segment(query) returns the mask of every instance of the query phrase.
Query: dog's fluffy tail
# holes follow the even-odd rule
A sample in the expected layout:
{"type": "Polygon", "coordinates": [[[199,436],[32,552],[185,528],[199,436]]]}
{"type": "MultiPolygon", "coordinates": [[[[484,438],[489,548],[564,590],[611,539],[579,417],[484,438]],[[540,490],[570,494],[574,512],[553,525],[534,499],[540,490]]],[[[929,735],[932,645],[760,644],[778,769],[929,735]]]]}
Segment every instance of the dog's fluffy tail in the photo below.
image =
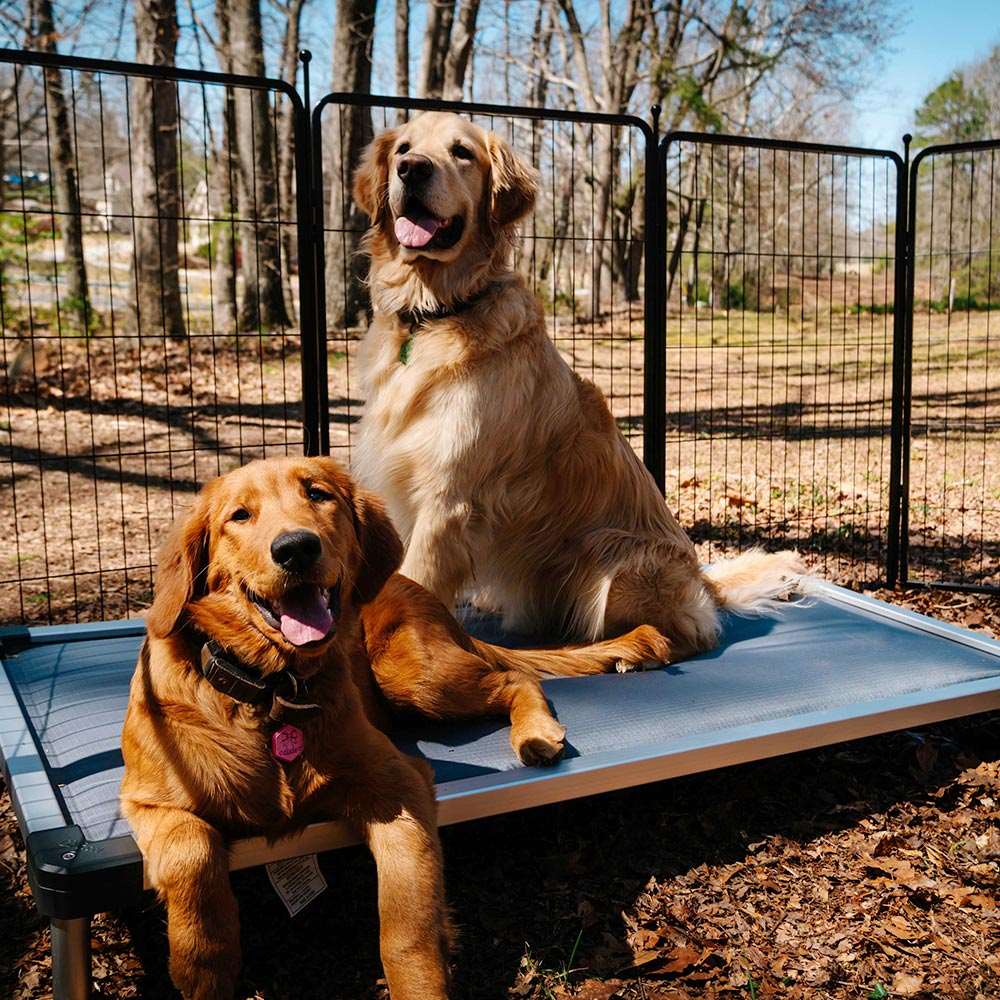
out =
{"type": "Polygon", "coordinates": [[[473,644],[477,653],[495,668],[517,671],[533,677],[580,676],[614,671],[626,672],[648,663],[667,663],[670,658],[670,645],[665,636],[652,626],[642,625],[619,637],[590,644],[540,649],[510,649],[493,645],[473,639],[473,644]]]}
{"type": "Polygon", "coordinates": [[[704,574],[719,607],[743,615],[763,614],[777,610],[781,601],[786,600],[797,592],[803,592],[808,588],[805,567],[799,555],[791,550],[769,553],[755,547],[735,557],[721,560],[706,568],[704,574]]]}

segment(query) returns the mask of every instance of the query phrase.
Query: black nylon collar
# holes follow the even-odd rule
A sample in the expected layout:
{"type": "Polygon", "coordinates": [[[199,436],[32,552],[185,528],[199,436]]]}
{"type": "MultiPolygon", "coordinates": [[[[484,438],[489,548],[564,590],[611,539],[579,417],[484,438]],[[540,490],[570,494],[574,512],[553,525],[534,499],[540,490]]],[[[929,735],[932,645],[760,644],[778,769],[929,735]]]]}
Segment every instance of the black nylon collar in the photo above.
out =
{"type": "Polygon", "coordinates": [[[396,314],[404,325],[419,326],[431,321],[443,319],[463,313],[476,304],[490,292],[496,286],[492,281],[469,298],[460,300],[449,306],[441,306],[433,310],[402,310],[396,314]]]}
{"type": "Polygon", "coordinates": [[[291,669],[265,675],[248,668],[235,659],[215,639],[209,639],[201,647],[200,668],[204,677],[215,689],[236,701],[260,708],[268,708],[268,720],[277,723],[304,721],[320,713],[322,707],[310,700],[307,682],[291,669]]]}
{"type": "Polygon", "coordinates": [[[462,314],[476,304],[496,287],[496,283],[489,283],[472,296],[447,306],[440,306],[434,310],[402,310],[395,314],[399,321],[410,330],[400,349],[399,361],[405,365],[408,361],[413,340],[422,327],[431,322],[462,314]]]}

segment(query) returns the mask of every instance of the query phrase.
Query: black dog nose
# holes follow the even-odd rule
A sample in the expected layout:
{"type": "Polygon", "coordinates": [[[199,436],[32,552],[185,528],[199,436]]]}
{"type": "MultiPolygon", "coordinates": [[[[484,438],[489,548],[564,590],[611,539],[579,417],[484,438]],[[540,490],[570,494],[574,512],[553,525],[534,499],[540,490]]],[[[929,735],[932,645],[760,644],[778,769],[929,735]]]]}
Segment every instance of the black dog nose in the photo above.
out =
{"type": "Polygon", "coordinates": [[[281,533],[272,542],[270,550],[273,561],[283,569],[291,573],[300,573],[310,568],[317,560],[321,551],[321,541],[318,535],[308,530],[295,530],[281,533]]]}
{"type": "Polygon", "coordinates": [[[406,154],[398,160],[396,168],[397,174],[406,186],[411,186],[426,181],[432,174],[434,167],[432,162],[428,157],[418,154],[406,154]]]}

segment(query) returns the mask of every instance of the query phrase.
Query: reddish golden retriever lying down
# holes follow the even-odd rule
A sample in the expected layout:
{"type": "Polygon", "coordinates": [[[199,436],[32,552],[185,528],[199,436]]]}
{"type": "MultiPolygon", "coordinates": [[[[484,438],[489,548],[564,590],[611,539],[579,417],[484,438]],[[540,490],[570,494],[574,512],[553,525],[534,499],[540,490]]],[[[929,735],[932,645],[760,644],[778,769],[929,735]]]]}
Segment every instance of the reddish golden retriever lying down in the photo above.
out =
{"type": "Polygon", "coordinates": [[[425,763],[401,754],[383,733],[389,706],[441,717],[510,714],[513,746],[525,761],[554,759],[562,751],[563,729],[551,715],[537,679],[540,674],[587,674],[662,658],[666,643],[654,629],[644,628],[611,642],[567,650],[508,651],[469,638],[438,600],[395,571],[402,557],[402,546],[379,500],[355,487],[334,461],[319,458],[258,461],[207,484],[164,546],[124,727],[122,807],[145,857],[151,882],[166,901],[171,975],[184,996],[205,999],[232,996],[240,966],[238,916],[228,874],[226,839],[260,831],[276,839],[316,819],[344,818],[359,828],[377,862],[382,959],[393,1000],[433,1000],[447,995],[446,922],[431,770],[425,763]]]}
{"type": "Polygon", "coordinates": [[[401,573],[419,582],[449,607],[474,583],[478,601],[503,612],[509,628],[592,640],[648,621],[668,636],[673,660],[713,647],[719,634],[719,608],[760,609],[793,589],[801,568],[796,554],[751,552],[702,572],[693,546],[668,509],[654,481],[624,439],[598,387],[573,373],[548,337],[542,307],[510,262],[517,222],[533,208],[536,177],[501,138],[454,114],[428,113],[374,138],[355,176],[355,199],[373,221],[364,245],[370,257],[370,285],[374,316],[359,355],[366,398],[354,468],[362,483],[381,495],[407,546],[401,573]]]}

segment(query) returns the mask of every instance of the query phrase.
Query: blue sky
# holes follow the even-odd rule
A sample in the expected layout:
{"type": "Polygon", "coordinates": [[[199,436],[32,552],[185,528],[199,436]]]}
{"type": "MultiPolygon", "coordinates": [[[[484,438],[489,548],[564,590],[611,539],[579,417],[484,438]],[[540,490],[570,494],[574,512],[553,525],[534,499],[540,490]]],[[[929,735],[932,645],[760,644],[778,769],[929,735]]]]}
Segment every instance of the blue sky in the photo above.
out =
{"type": "Polygon", "coordinates": [[[857,114],[851,140],[866,145],[901,149],[901,135],[912,127],[914,111],[925,95],[954,69],[987,54],[994,45],[1000,42],[1000,0],[910,0],[909,10],[903,14],[900,32],[886,57],[883,71],[868,90],[856,98],[857,114]]]}

